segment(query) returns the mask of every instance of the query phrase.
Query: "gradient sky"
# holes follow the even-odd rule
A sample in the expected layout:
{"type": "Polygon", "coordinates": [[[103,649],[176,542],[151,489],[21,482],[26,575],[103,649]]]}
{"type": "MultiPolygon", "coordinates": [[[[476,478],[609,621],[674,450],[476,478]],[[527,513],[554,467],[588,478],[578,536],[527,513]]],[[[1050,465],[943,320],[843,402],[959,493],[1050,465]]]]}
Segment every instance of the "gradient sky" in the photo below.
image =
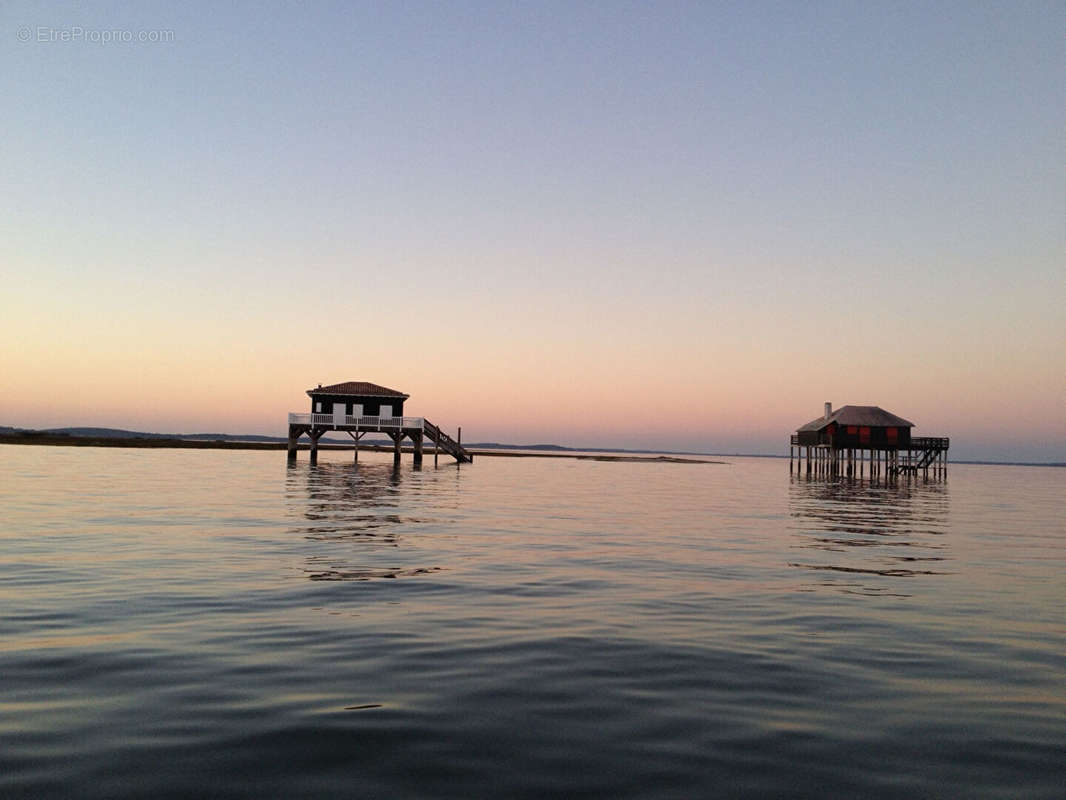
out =
{"type": "Polygon", "coordinates": [[[95,425],[173,432],[284,433],[286,411],[307,409],[306,389],[318,383],[365,379],[409,392],[408,412],[463,431],[464,440],[782,453],[791,430],[820,414],[823,402],[879,405],[918,423],[916,433],[953,436],[953,457],[1066,461],[1066,3],[820,3],[31,3],[0,5],[0,343],[0,424],[33,427],[95,425]]]}

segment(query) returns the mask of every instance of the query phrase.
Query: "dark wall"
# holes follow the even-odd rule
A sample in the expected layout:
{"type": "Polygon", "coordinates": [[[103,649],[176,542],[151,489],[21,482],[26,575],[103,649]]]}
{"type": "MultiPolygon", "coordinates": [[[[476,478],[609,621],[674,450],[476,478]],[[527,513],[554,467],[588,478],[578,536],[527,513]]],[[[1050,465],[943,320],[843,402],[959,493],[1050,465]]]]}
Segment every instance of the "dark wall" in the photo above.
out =
{"type": "Polygon", "coordinates": [[[834,432],[832,442],[835,447],[845,448],[906,449],[910,443],[911,429],[906,427],[893,428],[881,426],[841,426],[834,432]],[[890,429],[897,433],[894,439],[889,434],[890,429]],[[864,430],[868,430],[868,434],[864,435],[864,430]]]}
{"type": "Polygon", "coordinates": [[[378,396],[341,396],[333,395],[321,396],[311,395],[311,413],[333,413],[335,403],[345,405],[345,414],[351,414],[353,405],[362,404],[362,414],[368,416],[378,416],[382,406],[391,406],[393,417],[403,417],[403,399],[385,398],[378,396]],[[316,407],[319,402],[323,405],[320,412],[316,407]]]}
{"type": "Polygon", "coordinates": [[[891,438],[888,432],[889,428],[882,426],[865,426],[869,435],[863,436],[864,426],[830,426],[820,431],[806,431],[797,433],[799,446],[814,446],[820,444],[830,444],[835,448],[907,449],[910,445],[911,429],[906,427],[895,428],[896,438],[891,438]]]}

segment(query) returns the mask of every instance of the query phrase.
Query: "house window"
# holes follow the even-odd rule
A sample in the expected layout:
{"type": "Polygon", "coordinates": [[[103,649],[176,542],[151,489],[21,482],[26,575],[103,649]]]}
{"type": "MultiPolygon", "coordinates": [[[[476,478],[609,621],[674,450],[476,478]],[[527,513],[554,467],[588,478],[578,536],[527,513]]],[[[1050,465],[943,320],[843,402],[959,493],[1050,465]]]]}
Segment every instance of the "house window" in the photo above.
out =
{"type": "Polygon", "coordinates": [[[885,431],[886,435],[886,439],[888,443],[892,444],[896,444],[898,441],[898,428],[894,427],[888,427],[885,431]]]}
{"type": "Polygon", "coordinates": [[[854,436],[858,434],[858,426],[853,425],[849,425],[847,428],[847,434],[854,436]]]}
{"type": "Polygon", "coordinates": [[[321,401],[317,401],[315,405],[315,409],[316,413],[321,413],[322,411],[322,403],[321,401]]]}
{"type": "Polygon", "coordinates": [[[860,439],[860,443],[869,443],[870,439],[870,427],[862,426],[859,431],[860,439]]]}

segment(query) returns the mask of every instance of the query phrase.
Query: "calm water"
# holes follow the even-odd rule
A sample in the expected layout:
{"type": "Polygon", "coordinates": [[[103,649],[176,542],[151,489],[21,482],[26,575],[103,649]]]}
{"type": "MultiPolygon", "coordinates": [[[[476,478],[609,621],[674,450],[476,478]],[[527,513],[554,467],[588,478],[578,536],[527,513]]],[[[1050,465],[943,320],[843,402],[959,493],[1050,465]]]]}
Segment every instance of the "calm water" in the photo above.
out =
{"type": "Polygon", "coordinates": [[[482,458],[473,466],[394,470],[385,456],[326,453],[321,464],[286,467],[282,452],[3,447],[0,458],[0,797],[244,796],[485,797],[1062,797],[1066,783],[1066,469],[953,465],[946,481],[876,485],[791,479],[786,461],[738,458],[725,465],[634,464],[545,459],[482,458]]]}

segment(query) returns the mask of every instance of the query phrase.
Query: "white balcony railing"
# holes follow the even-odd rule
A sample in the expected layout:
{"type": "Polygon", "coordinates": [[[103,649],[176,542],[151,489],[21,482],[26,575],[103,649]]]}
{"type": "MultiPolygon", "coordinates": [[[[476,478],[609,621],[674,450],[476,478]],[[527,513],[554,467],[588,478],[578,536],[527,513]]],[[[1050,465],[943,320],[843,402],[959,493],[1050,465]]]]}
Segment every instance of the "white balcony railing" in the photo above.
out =
{"type": "Polygon", "coordinates": [[[388,417],[359,415],[339,415],[320,413],[288,413],[288,421],[290,425],[310,425],[335,428],[355,428],[363,430],[379,430],[384,431],[402,429],[406,430],[415,429],[422,430],[424,426],[424,418],[418,417],[388,417]]]}

